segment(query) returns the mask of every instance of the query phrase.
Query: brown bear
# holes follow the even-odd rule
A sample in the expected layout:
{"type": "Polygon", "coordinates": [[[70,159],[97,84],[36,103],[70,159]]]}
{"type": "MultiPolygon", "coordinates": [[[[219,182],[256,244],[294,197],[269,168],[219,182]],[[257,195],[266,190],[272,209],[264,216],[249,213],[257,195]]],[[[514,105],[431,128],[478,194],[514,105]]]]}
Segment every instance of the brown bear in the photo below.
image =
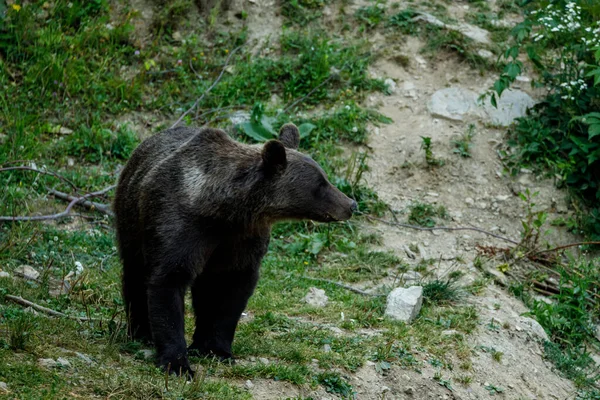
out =
{"type": "Polygon", "coordinates": [[[159,366],[178,374],[193,374],[188,362],[184,332],[184,298],[187,288],[191,287],[196,324],[193,342],[188,350],[199,355],[213,355],[223,360],[232,358],[231,347],[238,321],[257,283],[261,261],[267,250],[272,226],[277,221],[307,219],[324,222],[348,220],[357,208],[356,202],[346,196],[330,183],[321,167],[308,156],[298,152],[299,131],[292,123],[281,127],[278,140],[271,140],[262,145],[248,145],[232,140],[223,130],[213,129],[175,128],[157,134],[144,141],[134,152],[120,175],[114,205],[119,252],[123,265],[123,293],[128,321],[128,331],[133,338],[154,340],[159,366]]]}

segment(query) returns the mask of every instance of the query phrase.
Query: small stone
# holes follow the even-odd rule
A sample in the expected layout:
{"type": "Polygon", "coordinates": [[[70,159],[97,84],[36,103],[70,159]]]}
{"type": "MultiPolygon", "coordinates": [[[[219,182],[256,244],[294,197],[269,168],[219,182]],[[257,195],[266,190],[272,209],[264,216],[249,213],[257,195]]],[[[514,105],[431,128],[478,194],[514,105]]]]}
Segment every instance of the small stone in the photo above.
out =
{"type": "Polygon", "coordinates": [[[408,288],[396,288],[388,295],[385,315],[393,319],[409,323],[416,318],[421,308],[423,300],[423,288],[420,286],[413,286],[408,288]]]}
{"type": "Polygon", "coordinates": [[[331,350],[332,350],[330,345],[329,344],[325,344],[323,347],[323,351],[326,353],[331,352],[331,350]]]}
{"type": "Polygon", "coordinates": [[[5,134],[0,134],[0,144],[4,144],[8,138],[9,137],[5,134]]]}
{"type": "Polygon", "coordinates": [[[303,300],[308,304],[314,307],[325,307],[328,302],[328,298],[324,290],[313,287],[310,287],[308,293],[303,300]]]}
{"type": "Polygon", "coordinates": [[[142,349],[137,352],[145,359],[148,360],[154,357],[154,351],[150,349],[142,349]]]}
{"type": "Polygon", "coordinates": [[[73,167],[75,164],[75,162],[73,158],[69,157],[67,159],[67,166],[69,167],[73,167]]]}
{"type": "Polygon", "coordinates": [[[267,365],[269,364],[269,360],[267,358],[261,357],[257,359],[259,360],[259,362],[263,364],[267,365]]]}
{"type": "Polygon", "coordinates": [[[14,273],[19,275],[26,279],[33,280],[37,280],[40,274],[32,267],[28,265],[21,265],[14,270],[14,273]]]}
{"type": "Polygon", "coordinates": [[[404,389],[404,393],[407,395],[412,396],[414,395],[415,390],[414,388],[409,386],[404,389]]]}
{"type": "Polygon", "coordinates": [[[0,391],[7,392],[8,392],[8,387],[6,383],[4,382],[0,382],[0,391]]]}
{"type": "Polygon", "coordinates": [[[246,389],[250,390],[251,389],[255,386],[254,385],[250,380],[247,380],[244,385],[246,389]]]}
{"type": "Polygon", "coordinates": [[[474,204],[474,200],[472,198],[468,197],[466,198],[465,199],[465,203],[470,206],[473,206],[474,204]]]}
{"type": "Polygon", "coordinates": [[[456,330],[445,330],[443,331],[442,332],[442,336],[449,336],[460,335],[460,333],[456,330]]]}
{"type": "Polygon", "coordinates": [[[66,127],[62,126],[61,125],[58,132],[63,135],[69,135],[73,133],[73,130],[70,129],[66,127]]]}
{"type": "Polygon", "coordinates": [[[477,53],[479,56],[485,59],[491,59],[495,57],[494,55],[491,51],[483,49],[479,49],[477,53]]]}
{"type": "Polygon", "coordinates": [[[70,362],[67,359],[60,357],[56,360],[57,365],[62,367],[67,368],[71,367],[71,366],[70,362]]]}
{"type": "Polygon", "coordinates": [[[179,31],[175,31],[172,36],[173,40],[177,41],[181,41],[182,40],[182,36],[180,32],[179,31]]]}
{"type": "Polygon", "coordinates": [[[520,317],[519,322],[520,326],[524,328],[524,330],[532,336],[536,338],[544,341],[548,341],[549,337],[541,325],[535,320],[531,318],[527,317],[520,317]]]}
{"type": "Polygon", "coordinates": [[[250,114],[246,112],[242,111],[235,111],[229,118],[230,122],[235,126],[250,121],[250,114]]]}
{"type": "Polygon", "coordinates": [[[595,336],[598,341],[600,341],[600,324],[597,324],[595,328],[595,336]]]}
{"type": "Polygon", "coordinates": [[[84,362],[89,365],[92,365],[96,363],[87,355],[82,353],[76,352],[75,351],[75,355],[84,362]]]}
{"type": "Polygon", "coordinates": [[[330,331],[331,331],[337,335],[342,335],[344,333],[342,329],[338,328],[339,327],[331,326],[333,327],[329,327],[330,331]]]}
{"type": "Polygon", "coordinates": [[[389,78],[385,79],[384,83],[388,88],[388,89],[392,94],[396,92],[396,83],[393,79],[389,78]]]}
{"type": "Polygon", "coordinates": [[[39,359],[38,360],[38,365],[45,368],[52,368],[57,366],[58,365],[56,361],[53,359],[49,358],[47,359],[41,358],[39,359]]]}
{"type": "Polygon", "coordinates": [[[391,390],[390,388],[386,386],[382,386],[381,389],[381,393],[389,392],[391,390]]]}
{"type": "Polygon", "coordinates": [[[522,76],[520,75],[516,77],[516,81],[524,83],[530,83],[532,79],[526,76],[522,76]]]}
{"type": "Polygon", "coordinates": [[[498,202],[503,202],[509,199],[511,197],[508,195],[499,195],[495,197],[495,200],[498,202]]]}
{"type": "Polygon", "coordinates": [[[0,271],[0,278],[9,278],[10,276],[10,274],[9,273],[4,271],[0,271]]]}
{"type": "Polygon", "coordinates": [[[427,105],[428,110],[433,117],[448,119],[454,121],[462,121],[467,114],[471,114],[477,110],[477,101],[478,95],[473,91],[456,87],[452,87],[436,91],[431,97],[427,105]]]}
{"type": "Polygon", "coordinates": [[[420,245],[417,245],[417,248],[422,259],[427,259],[427,253],[422,245],[418,244],[420,245]]]}

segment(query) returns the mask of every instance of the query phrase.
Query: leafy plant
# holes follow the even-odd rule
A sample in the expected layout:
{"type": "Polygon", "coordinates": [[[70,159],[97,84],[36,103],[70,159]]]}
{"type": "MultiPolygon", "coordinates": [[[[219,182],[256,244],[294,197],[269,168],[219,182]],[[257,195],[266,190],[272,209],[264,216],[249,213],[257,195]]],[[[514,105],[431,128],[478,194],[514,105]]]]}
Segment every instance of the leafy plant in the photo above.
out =
{"type": "Polygon", "coordinates": [[[422,138],[422,142],[421,149],[423,149],[425,154],[425,158],[427,165],[432,166],[440,166],[444,165],[444,164],[443,160],[440,160],[434,157],[432,147],[431,137],[420,137],[422,138]]]}
{"type": "MultiPolygon", "coordinates": [[[[239,126],[246,135],[259,142],[264,142],[271,139],[277,139],[278,133],[273,127],[273,122],[275,122],[276,118],[266,116],[264,113],[264,106],[260,103],[256,103],[253,108],[251,115],[250,121],[241,123],[239,126]]],[[[310,123],[303,123],[298,126],[298,131],[299,129],[301,139],[306,138],[316,126],[310,123]]]]}
{"type": "Polygon", "coordinates": [[[473,124],[469,124],[468,130],[465,132],[461,138],[457,140],[453,140],[452,143],[455,147],[453,151],[454,153],[459,155],[462,157],[471,157],[470,151],[472,144],[472,140],[474,135],[475,127],[473,124]]]}
{"type": "Polygon", "coordinates": [[[426,227],[432,227],[436,225],[436,218],[447,218],[448,215],[446,209],[443,205],[437,206],[427,203],[416,202],[410,206],[410,210],[408,218],[409,223],[426,227]]]}
{"type": "Polygon", "coordinates": [[[546,98],[535,107],[531,115],[519,120],[513,131],[511,144],[519,149],[508,157],[517,171],[521,165],[533,164],[548,169],[553,175],[561,177],[560,183],[566,184],[587,206],[587,215],[580,219],[580,228],[593,240],[600,239],[600,209],[597,204],[600,194],[600,182],[597,175],[600,170],[600,121],[598,111],[600,92],[600,28],[596,23],[600,16],[600,8],[597,2],[556,0],[551,2],[536,0],[529,3],[526,19],[510,32],[514,43],[503,54],[506,65],[490,91],[492,104],[497,105],[497,97],[510,87],[523,70],[523,64],[519,57],[525,52],[541,78],[533,84],[549,89],[546,98]]]}
{"type": "Polygon", "coordinates": [[[536,204],[532,200],[538,196],[539,192],[531,193],[529,189],[526,189],[525,193],[519,193],[519,197],[525,202],[526,217],[521,222],[523,229],[521,233],[521,245],[526,249],[535,249],[538,244],[540,236],[542,233],[542,228],[547,218],[547,212],[543,211],[535,211],[534,208],[536,204]]]}

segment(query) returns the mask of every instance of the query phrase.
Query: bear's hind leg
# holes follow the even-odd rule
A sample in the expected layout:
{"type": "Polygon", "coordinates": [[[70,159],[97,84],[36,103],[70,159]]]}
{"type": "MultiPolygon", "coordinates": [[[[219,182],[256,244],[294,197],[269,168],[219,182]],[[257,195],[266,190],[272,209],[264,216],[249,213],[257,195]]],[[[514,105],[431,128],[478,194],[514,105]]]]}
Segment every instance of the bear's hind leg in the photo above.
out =
{"type": "Polygon", "coordinates": [[[128,325],[128,335],[133,339],[147,341],[152,340],[148,315],[147,289],[145,284],[144,271],[144,267],[141,254],[135,254],[134,250],[125,249],[122,253],[123,267],[123,295],[128,325]]]}
{"type": "Polygon", "coordinates": [[[258,280],[258,267],[246,270],[238,271],[205,272],[198,277],[192,289],[193,304],[196,318],[196,326],[192,344],[189,348],[190,354],[215,356],[222,360],[233,360],[231,348],[236,328],[241,315],[247,304],[248,300],[252,294],[258,280]]]}

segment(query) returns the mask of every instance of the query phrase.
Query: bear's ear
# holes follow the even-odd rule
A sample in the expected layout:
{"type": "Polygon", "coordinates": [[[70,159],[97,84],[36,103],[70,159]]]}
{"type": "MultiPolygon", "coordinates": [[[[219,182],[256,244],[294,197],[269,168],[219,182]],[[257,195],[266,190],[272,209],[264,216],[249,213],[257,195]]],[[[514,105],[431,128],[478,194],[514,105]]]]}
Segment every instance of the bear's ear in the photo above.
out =
{"type": "Polygon", "coordinates": [[[273,174],[282,171],[286,168],[287,164],[287,160],[285,148],[281,141],[275,140],[270,140],[265,143],[262,152],[262,157],[263,163],[265,170],[268,174],[273,174]]]}
{"type": "Polygon", "coordinates": [[[279,140],[283,143],[286,148],[294,149],[298,149],[300,140],[300,136],[298,128],[292,123],[289,123],[282,126],[279,133],[279,140]]]}

